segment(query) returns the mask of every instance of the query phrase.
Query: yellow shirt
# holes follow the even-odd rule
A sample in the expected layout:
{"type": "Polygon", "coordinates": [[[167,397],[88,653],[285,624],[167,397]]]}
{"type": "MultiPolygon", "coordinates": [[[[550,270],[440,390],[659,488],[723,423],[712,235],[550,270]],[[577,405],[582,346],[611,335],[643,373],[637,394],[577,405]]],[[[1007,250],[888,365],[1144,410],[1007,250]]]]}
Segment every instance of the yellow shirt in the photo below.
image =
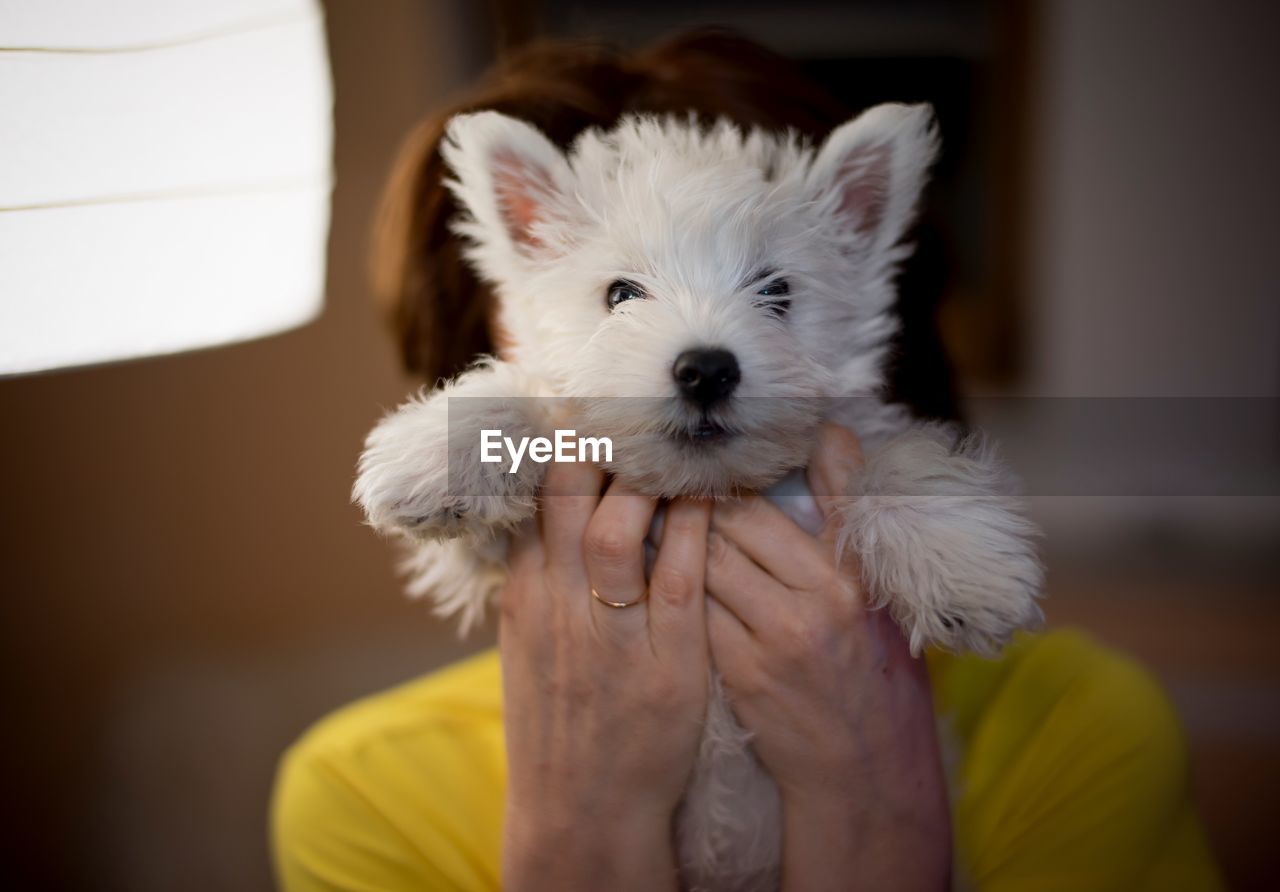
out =
{"type": "MultiPolygon", "coordinates": [[[[982,890],[1211,890],[1223,887],[1188,797],[1186,748],[1176,717],[1156,683],[1137,665],[1077,633],[1060,631],[1016,641],[999,661],[930,655],[936,709],[944,719],[956,782],[952,813],[959,874],[982,890]]],[[[321,721],[287,752],[281,764],[272,805],[272,835],[277,874],[285,892],[332,890],[489,890],[499,888],[500,841],[506,775],[499,662],[495,651],[488,652],[347,707],[321,721]]]]}

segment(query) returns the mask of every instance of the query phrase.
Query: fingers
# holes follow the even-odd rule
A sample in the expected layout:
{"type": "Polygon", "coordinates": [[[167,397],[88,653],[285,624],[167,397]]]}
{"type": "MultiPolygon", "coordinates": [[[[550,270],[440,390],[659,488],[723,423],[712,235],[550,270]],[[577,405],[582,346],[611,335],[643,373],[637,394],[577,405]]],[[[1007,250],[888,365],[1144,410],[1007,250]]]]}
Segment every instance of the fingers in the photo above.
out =
{"type": "Polygon", "coordinates": [[[652,641],[656,654],[694,660],[705,645],[705,617],[704,602],[707,547],[711,508],[710,503],[704,500],[679,499],[667,507],[661,542],[650,581],[649,624],[652,641]]]}
{"type": "Polygon", "coordinates": [[[790,593],[776,580],[732,543],[713,530],[708,541],[705,589],[716,601],[733,614],[738,622],[754,632],[767,629],[780,608],[779,602],[785,600],[790,593]]]}
{"type": "MultiPolygon", "coordinates": [[[[853,433],[835,423],[825,423],[820,430],[817,444],[810,460],[807,475],[810,488],[825,518],[829,521],[847,501],[850,479],[862,467],[864,460],[859,441],[853,433]]],[[[824,530],[824,537],[829,538],[835,533],[835,526],[829,522],[824,530]]]]}
{"type": "MultiPolygon", "coordinates": [[[[646,590],[644,571],[644,544],[657,503],[656,499],[642,496],[615,480],[600,500],[586,527],[583,542],[587,579],[591,587],[603,598],[609,601],[628,604],[642,601],[646,590]]],[[[607,622],[613,627],[641,630],[645,627],[645,609],[639,606],[628,608],[611,607],[591,598],[591,613],[596,623],[607,622]]]]}
{"type": "Polygon", "coordinates": [[[542,524],[543,542],[548,564],[556,568],[557,574],[565,584],[583,583],[586,578],[583,555],[583,539],[589,522],[600,500],[599,494],[604,472],[587,463],[558,463],[552,463],[547,471],[541,495],[541,509],[539,516],[542,524]]]}
{"type": "Polygon", "coordinates": [[[532,517],[527,519],[511,532],[507,553],[509,570],[514,575],[532,571],[541,566],[545,557],[538,533],[537,519],[532,517]]]}
{"type": "Polygon", "coordinates": [[[509,573],[501,594],[498,621],[499,642],[505,658],[508,653],[520,652],[527,654],[530,648],[539,649],[550,639],[562,614],[556,610],[548,610],[538,595],[541,587],[527,583],[542,572],[545,556],[539,534],[537,518],[530,517],[511,533],[507,553],[509,573]],[[530,603],[531,595],[537,603],[530,603]]]}
{"type": "Polygon", "coordinates": [[[708,646],[713,662],[726,679],[742,677],[745,663],[759,648],[752,633],[732,611],[714,597],[708,597],[705,602],[708,646]]]}
{"type": "Polygon", "coordinates": [[[779,509],[761,496],[751,495],[717,503],[712,515],[712,529],[719,533],[757,564],[787,586],[798,589],[810,589],[824,582],[828,574],[829,554],[819,541],[802,529],[779,509]]]}

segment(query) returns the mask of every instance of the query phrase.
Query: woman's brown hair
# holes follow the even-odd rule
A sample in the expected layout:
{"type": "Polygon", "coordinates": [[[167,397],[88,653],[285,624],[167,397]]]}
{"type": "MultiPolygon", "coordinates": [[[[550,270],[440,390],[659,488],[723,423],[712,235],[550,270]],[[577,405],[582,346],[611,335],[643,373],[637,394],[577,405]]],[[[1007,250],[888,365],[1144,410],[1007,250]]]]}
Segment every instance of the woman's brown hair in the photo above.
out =
{"type": "Polygon", "coordinates": [[[493,295],[462,258],[462,246],[449,227],[457,206],[444,183],[446,172],[439,148],[446,123],[454,114],[490,109],[527,121],[564,150],[587,127],[611,128],[626,113],[691,113],[708,122],[723,116],[743,126],[779,131],[791,128],[817,142],[851,115],[850,110],[789,60],[748,39],[721,29],[698,29],[630,53],[594,42],[543,42],[527,46],[499,62],[469,96],[423,121],[406,141],[386,189],[373,241],[374,290],[392,326],[405,370],[431,383],[457,375],[478,357],[494,350],[494,332],[491,327],[493,295]]]}

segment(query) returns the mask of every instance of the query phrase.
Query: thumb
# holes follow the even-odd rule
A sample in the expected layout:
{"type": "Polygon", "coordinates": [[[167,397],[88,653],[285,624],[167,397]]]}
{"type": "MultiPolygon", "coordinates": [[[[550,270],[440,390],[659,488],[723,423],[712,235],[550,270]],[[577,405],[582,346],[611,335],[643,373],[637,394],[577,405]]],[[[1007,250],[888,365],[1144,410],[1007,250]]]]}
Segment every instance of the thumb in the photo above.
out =
{"type": "Polygon", "coordinates": [[[829,522],[847,502],[851,479],[863,466],[864,460],[859,441],[851,431],[828,421],[822,426],[807,471],[807,478],[810,488],[827,524],[824,528],[823,537],[828,538],[835,535],[835,526],[829,522]]]}

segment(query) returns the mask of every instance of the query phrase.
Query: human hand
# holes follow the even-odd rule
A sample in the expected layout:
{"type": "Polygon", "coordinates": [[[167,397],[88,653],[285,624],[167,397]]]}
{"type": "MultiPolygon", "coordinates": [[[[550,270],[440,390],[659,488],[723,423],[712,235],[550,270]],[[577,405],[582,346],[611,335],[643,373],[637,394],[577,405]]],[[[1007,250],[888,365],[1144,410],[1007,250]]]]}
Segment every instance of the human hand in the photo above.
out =
{"type": "Polygon", "coordinates": [[[708,503],[678,499],[667,508],[666,530],[644,601],[627,608],[608,607],[591,596],[592,588],[609,601],[633,602],[645,597],[644,544],[656,503],[614,481],[602,498],[600,470],[579,463],[549,466],[537,528],[525,528],[513,541],[509,581],[501,596],[500,638],[509,772],[503,864],[504,889],[564,888],[675,889],[676,873],[671,843],[671,818],[692,769],[706,708],[708,667],[704,602],[704,571],[710,508],[708,503]]]}
{"type": "Polygon", "coordinates": [[[855,559],[836,560],[837,514],[850,477],[862,465],[858,442],[850,432],[830,424],[822,432],[808,472],[809,485],[827,521],[819,536],[809,535],[765,499],[756,495],[715,505],[706,568],[709,645],[741,723],[754,733],[753,746],[781,789],[784,810],[783,888],[942,888],[950,869],[950,820],[925,663],[911,657],[905,638],[884,610],[867,610],[855,559]]]}

